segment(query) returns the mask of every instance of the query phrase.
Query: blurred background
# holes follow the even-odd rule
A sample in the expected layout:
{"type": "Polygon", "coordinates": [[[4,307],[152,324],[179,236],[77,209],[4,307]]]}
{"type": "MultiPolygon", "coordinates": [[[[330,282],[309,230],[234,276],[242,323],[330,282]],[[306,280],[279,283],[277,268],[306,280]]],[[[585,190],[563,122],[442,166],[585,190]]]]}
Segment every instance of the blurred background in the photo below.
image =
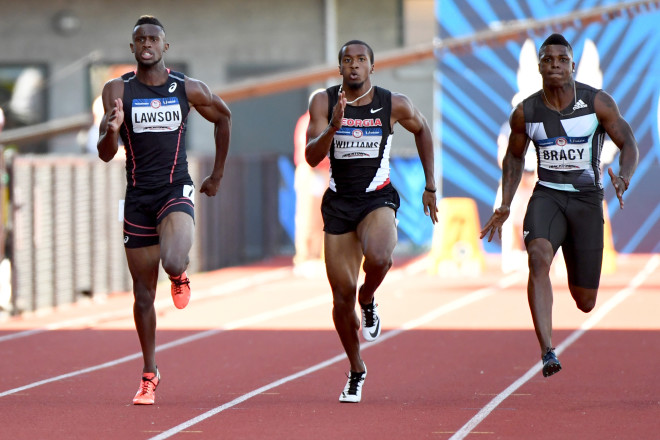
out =
{"type": "MultiPolygon", "coordinates": [[[[420,201],[424,181],[413,139],[405,130],[395,128],[391,179],[402,195],[397,253],[411,255],[435,254],[435,263],[448,258],[460,268],[465,259],[480,264],[484,254],[499,254],[507,244],[478,242],[473,227],[464,239],[450,238],[448,232],[465,235],[459,224],[480,223],[489,217],[496,199],[500,176],[497,141],[506,137],[506,124],[512,104],[541,88],[535,51],[550,32],[562,32],[573,45],[579,80],[605,89],[614,97],[635,132],[641,150],[640,167],[626,195],[626,210],[621,212],[608,182],[606,199],[613,253],[657,252],[660,246],[658,193],[655,188],[658,165],[658,100],[660,96],[659,34],[653,30],[660,17],[657,1],[559,0],[247,0],[156,1],[0,0],[0,90],[2,162],[2,221],[0,229],[0,313],[19,315],[131,289],[116,210],[126,187],[122,155],[107,165],[97,158],[95,144],[98,133],[97,99],[105,82],[135,68],[129,46],[134,23],[141,14],[153,14],[163,23],[170,48],[165,57],[166,66],[205,82],[229,104],[233,119],[231,149],[220,194],[214,198],[196,198],[196,235],[191,257],[191,272],[211,270],[277,256],[295,255],[296,213],[294,130],[312,91],[339,83],[337,52],[343,43],[354,38],[366,41],[375,49],[374,84],[409,96],[431,124],[436,146],[436,174],[445,220],[434,228],[423,214],[420,201]],[[468,208],[456,208],[458,199],[470,201],[468,208]],[[459,217],[446,220],[453,211],[459,217]]],[[[213,158],[212,126],[192,112],[187,133],[190,172],[197,186],[210,171],[213,158]]],[[[616,149],[607,157],[617,171],[616,149]]]]}

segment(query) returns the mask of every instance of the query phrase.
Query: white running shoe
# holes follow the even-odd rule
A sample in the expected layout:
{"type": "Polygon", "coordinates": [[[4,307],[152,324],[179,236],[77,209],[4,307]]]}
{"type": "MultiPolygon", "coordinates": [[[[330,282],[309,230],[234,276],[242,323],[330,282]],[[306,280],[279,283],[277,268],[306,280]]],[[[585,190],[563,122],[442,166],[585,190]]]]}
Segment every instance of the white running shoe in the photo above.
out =
{"type": "Polygon", "coordinates": [[[375,299],[372,299],[372,303],[367,305],[360,303],[360,307],[362,312],[362,317],[361,324],[363,337],[368,341],[373,341],[377,339],[381,332],[381,323],[377,309],[378,305],[375,303],[375,299]]]}
{"type": "Polygon", "coordinates": [[[365,371],[360,373],[351,371],[347,382],[345,387],[339,397],[339,401],[342,402],[356,403],[360,402],[361,398],[361,393],[364,382],[367,374],[366,365],[365,366],[365,371]]]}

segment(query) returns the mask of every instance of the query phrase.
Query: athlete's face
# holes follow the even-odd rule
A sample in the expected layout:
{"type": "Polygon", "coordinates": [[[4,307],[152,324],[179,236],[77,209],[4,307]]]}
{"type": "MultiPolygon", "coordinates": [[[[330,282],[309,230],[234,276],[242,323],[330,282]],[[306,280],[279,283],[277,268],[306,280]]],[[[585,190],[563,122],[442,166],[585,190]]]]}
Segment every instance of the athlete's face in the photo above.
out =
{"type": "Polygon", "coordinates": [[[548,45],[540,52],[539,63],[539,71],[542,77],[544,84],[549,85],[560,86],[570,81],[575,65],[573,61],[572,53],[568,47],[561,45],[548,45]]]}
{"type": "Polygon", "coordinates": [[[353,44],[345,47],[340,62],[339,71],[343,78],[344,85],[348,88],[355,89],[360,89],[373,71],[373,67],[369,56],[367,47],[361,44],[353,44]]]}
{"type": "Polygon", "coordinates": [[[169,45],[165,40],[165,35],[163,29],[157,25],[149,24],[143,24],[135,28],[133,34],[133,43],[130,44],[131,50],[133,52],[138,63],[144,66],[151,66],[161,62],[163,54],[168,49],[169,45]]]}

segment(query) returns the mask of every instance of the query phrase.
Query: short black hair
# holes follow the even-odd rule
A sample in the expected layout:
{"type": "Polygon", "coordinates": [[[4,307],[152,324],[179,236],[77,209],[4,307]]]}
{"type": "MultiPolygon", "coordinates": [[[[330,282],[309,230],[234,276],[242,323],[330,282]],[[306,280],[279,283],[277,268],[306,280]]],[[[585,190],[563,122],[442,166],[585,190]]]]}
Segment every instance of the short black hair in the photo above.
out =
{"type": "Polygon", "coordinates": [[[539,58],[541,53],[546,46],[553,45],[561,45],[567,47],[571,55],[573,54],[573,50],[571,45],[565,38],[564,36],[558,33],[554,33],[547,38],[542,44],[539,50],[539,58]]]}
{"type": "Polygon", "coordinates": [[[144,24],[150,24],[158,26],[164,31],[164,27],[160,21],[155,17],[151,15],[141,15],[135,24],[133,29],[144,24]]]}
{"type": "Polygon", "coordinates": [[[359,40],[351,40],[347,42],[341,47],[341,48],[338,55],[338,60],[340,65],[341,65],[341,61],[343,54],[345,48],[350,45],[362,45],[366,47],[367,49],[371,64],[375,63],[374,62],[374,54],[372,49],[366,42],[359,40]]]}

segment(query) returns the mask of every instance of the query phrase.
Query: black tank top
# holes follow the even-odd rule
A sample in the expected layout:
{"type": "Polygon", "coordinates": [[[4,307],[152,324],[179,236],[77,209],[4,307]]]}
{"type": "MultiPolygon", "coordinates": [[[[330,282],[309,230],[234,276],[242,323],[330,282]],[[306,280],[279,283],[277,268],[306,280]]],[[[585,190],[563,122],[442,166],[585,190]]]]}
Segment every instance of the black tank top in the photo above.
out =
{"type": "MultiPolygon", "coordinates": [[[[330,161],[330,189],[340,194],[361,193],[374,191],[382,188],[390,183],[390,167],[389,162],[393,130],[390,126],[391,114],[391,91],[374,86],[374,95],[371,103],[361,106],[346,106],[342,123],[342,128],[335,133],[329,153],[330,161]]],[[[334,86],[327,89],[328,99],[328,116],[332,116],[332,111],[338,99],[339,86],[334,86]]]]}
{"type": "Polygon", "coordinates": [[[120,133],[126,152],[126,167],[127,183],[129,187],[151,189],[173,184],[193,184],[188,172],[185,144],[186,122],[190,107],[186,96],[184,74],[177,72],[169,72],[168,80],[161,86],[148,86],[139,82],[134,71],[122,76],[124,83],[123,105],[124,109],[124,123],[121,128],[120,133]]]}
{"type": "Polygon", "coordinates": [[[594,99],[599,90],[585,84],[576,82],[576,97],[574,102],[561,111],[561,115],[547,106],[544,102],[542,89],[523,101],[523,109],[527,135],[533,142],[537,152],[538,174],[538,184],[563,191],[581,192],[599,190],[603,188],[600,173],[600,157],[602,150],[605,132],[597,117],[594,107],[594,99]]]}

